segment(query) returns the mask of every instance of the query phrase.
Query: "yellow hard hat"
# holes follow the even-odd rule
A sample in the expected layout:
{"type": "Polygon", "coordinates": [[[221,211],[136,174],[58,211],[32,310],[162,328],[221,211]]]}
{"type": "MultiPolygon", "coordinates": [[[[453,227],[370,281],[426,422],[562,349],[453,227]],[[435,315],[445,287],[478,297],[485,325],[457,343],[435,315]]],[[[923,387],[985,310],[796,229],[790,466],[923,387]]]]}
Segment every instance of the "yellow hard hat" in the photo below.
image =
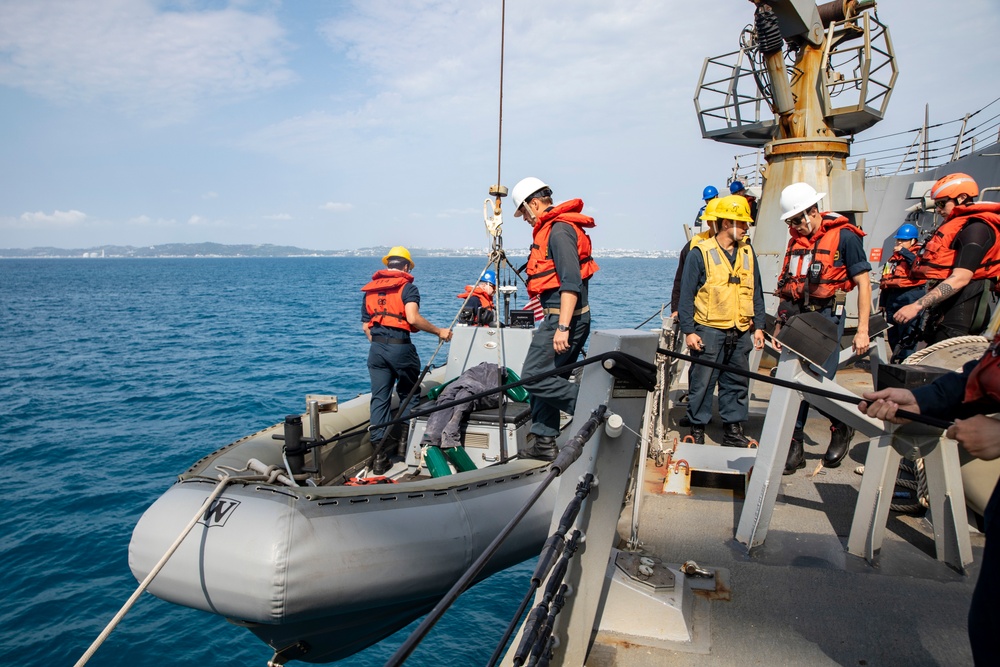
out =
{"type": "Polygon", "coordinates": [[[730,195],[720,199],[716,207],[714,212],[717,219],[725,219],[749,223],[753,222],[750,212],[749,203],[745,197],[738,195],[730,195]]]}
{"type": "Polygon", "coordinates": [[[408,250],[408,249],[402,246],[394,246],[389,251],[382,259],[383,263],[387,266],[390,258],[395,257],[403,258],[409,263],[411,268],[414,267],[414,263],[408,250]]]}
{"type": "Polygon", "coordinates": [[[702,214],[699,219],[702,221],[713,222],[717,220],[717,210],[720,199],[717,197],[708,201],[705,206],[702,214]]]}

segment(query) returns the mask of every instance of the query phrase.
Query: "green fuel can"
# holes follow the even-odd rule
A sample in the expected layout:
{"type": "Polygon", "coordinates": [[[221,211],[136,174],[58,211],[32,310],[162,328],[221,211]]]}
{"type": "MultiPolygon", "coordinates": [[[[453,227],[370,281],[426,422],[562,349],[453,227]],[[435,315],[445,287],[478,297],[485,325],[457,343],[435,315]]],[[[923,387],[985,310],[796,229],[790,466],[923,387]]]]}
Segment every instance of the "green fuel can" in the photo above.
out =
{"type": "Polygon", "coordinates": [[[478,469],[476,465],[468,455],[464,447],[454,447],[442,450],[458,472],[465,472],[478,469]]]}
{"type": "Polygon", "coordinates": [[[446,476],[453,473],[447,459],[439,446],[427,446],[423,452],[423,460],[432,478],[436,478],[446,476]]]}

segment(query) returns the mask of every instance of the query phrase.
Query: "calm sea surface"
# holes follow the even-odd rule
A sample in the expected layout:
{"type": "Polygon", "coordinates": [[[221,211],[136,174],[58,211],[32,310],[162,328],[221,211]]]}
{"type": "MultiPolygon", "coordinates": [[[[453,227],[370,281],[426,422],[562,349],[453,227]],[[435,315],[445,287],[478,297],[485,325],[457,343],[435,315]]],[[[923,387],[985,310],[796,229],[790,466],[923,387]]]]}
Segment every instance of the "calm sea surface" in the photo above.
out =
{"type": "MultiPolygon", "coordinates": [[[[305,393],[330,393],[344,400],[368,391],[367,342],[360,329],[360,287],[380,265],[376,258],[284,258],[280,259],[176,259],[0,260],[0,468],[4,477],[0,489],[0,665],[72,666],[138,586],[127,565],[127,545],[138,517],[192,462],[221,446],[304,409],[305,393]]],[[[265,665],[273,652],[250,633],[215,616],[143,595],[88,664],[98,666],[198,665],[202,667],[265,665]]],[[[473,588],[446,614],[406,665],[485,664],[522,596],[534,565],[530,561],[498,574],[473,588]]],[[[654,314],[668,298],[677,260],[604,259],[590,286],[595,328],[633,328],[654,314]]],[[[459,303],[455,296],[484,269],[485,259],[419,259],[415,272],[422,297],[422,313],[440,327],[453,322],[459,303]]],[[[416,625],[338,664],[364,667],[383,664],[416,625]]],[[[436,347],[434,337],[419,333],[415,338],[425,365],[436,347]]]]}

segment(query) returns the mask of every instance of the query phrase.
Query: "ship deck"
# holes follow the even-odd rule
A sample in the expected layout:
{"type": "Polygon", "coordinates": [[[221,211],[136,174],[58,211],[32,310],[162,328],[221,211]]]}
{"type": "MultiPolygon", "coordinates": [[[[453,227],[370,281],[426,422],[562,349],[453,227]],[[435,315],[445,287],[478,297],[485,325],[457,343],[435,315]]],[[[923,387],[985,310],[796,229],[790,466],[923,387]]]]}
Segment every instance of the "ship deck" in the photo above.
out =
{"type": "MultiPolygon", "coordinates": [[[[644,552],[670,564],[694,560],[703,568],[720,569],[728,595],[705,597],[695,607],[695,641],[688,644],[665,643],[656,648],[627,642],[595,643],[587,664],[638,667],[658,665],[861,665],[972,665],[965,623],[985,537],[972,528],[973,563],[965,575],[936,559],[932,527],[927,518],[890,512],[884,544],[874,565],[845,551],[862,477],[855,470],[864,463],[868,445],[863,435],[856,434],[850,452],[839,467],[810,476],[822,457],[829,439],[829,422],[813,409],[806,430],[807,467],[788,477],[784,475],[765,543],[749,552],[733,538],[743,506],[743,476],[694,476],[692,496],[662,494],[665,471],[648,458],[638,533],[644,552]]],[[[760,436],[770,388],[757,382],[751,398],[751,418],[745,429],[750,437],[760,436]]],[[[858,393],[871,385],[869,373],[851,369],[838,374],[838,382],[858,393]]],[[[683,405],[670,410],[671,438],[687,433],[675,425],[684,413],[683,405]]],[[[706,429],[707,442],[721,442],[721,427],[716,413],[715,422],[706,429]]],[[[623,511],[618,534],[628,537],[632,507],[630,503],[623,511]]]]}

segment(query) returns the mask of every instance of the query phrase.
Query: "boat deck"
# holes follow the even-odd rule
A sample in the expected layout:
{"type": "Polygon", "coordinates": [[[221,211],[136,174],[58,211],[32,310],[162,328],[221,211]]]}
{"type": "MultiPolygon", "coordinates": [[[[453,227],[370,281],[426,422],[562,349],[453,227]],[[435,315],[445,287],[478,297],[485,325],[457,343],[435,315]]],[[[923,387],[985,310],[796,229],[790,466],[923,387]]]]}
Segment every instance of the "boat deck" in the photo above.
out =
{"type": "MultiPolygon", "coordinates": [[[[657,665],[856,665],[870,667],[881,665],[972,665],[965,623],[985,538],[973,528],[972,543],[975,561],[964,575],[935,559],[933,532],[927,518],[890,513],[884,545],[874,567],[845,549],[862,477],[854,471],[864,463],[868,443],[857,433],[848,456],[837,469],[825,469],[812,476],[829,442],[829,422],[812,410],[806,432],[807,468],[783,479],[765,543],[750,553],[733,538],[743,505],[742,476],[725,476],[724,480],[737,483],[700,486],[696,475],[691,496],[665,495],[660,491],[666,470],[647,458],[639,535],[645,552],[672,564],[694,559],[703,568],[723,569],[730,599],[697,600],[695,608],[695,641],[689,644],[664,644],[670,648],[654,648],[625,643],[595,643],[587,664],[638,667],[657,665]]],[[[755,385],[747,434],[752,437],[760,435],[770,386],[755,385]]],[[[841,371],[837,381],[857,392],[870,385],[870,375],[860,371],[841,371]]],[[[671,437],[687,434],[675,425],[685,412],[681,405],[670,411],[671,437]]],[[[717,416],[706,432],[708,441],[721,442],[721,427],[717,416]]],[[[623,511],[618,534],[628,537],[632,505],[623,511]]],[[[707,480],[718,482],[723,476],[715,475],[707,480]]]]}

